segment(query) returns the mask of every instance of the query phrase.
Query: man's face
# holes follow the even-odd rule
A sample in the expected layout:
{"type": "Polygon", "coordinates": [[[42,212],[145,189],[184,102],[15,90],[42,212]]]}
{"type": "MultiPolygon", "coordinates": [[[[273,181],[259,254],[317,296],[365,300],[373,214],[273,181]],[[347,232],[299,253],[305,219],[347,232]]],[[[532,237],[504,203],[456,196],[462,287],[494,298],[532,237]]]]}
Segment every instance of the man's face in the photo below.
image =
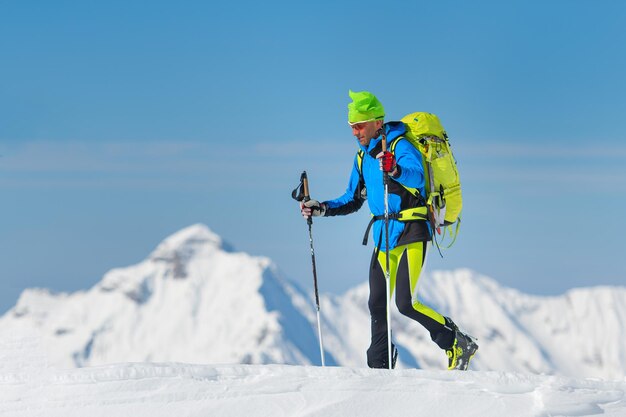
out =
{"type": "Polygon", "coordinates": [[[356,137],[361,145],[368,148],[370,142],[373,138],[378,129],[383,125],[383,121],[378,120],[376,121],[372,121],[357,123],[351,125],[352,130],[352,134],[356,137]]]}

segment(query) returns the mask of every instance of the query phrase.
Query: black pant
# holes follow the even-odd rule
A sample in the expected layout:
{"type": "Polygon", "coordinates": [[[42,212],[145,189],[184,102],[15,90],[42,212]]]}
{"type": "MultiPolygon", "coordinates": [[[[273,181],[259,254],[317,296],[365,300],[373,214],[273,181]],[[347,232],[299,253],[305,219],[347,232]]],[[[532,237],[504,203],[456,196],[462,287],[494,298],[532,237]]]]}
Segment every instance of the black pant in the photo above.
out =
{"type": "MultiPolygon", "coordinates": [[[[426,254],[427,242],[416,242],[394,248],[389,253],[391,288],[392,294],[395,283],[396,304],[400,313],[418,322],[429,331],[432,339],[441,349],[449,349],[453,343],[454,333],[448,324],[449,320],[431,308],[413,299],[426,254]]],[[[385,270],[386,260],[386,252],[375,250],[371,261],[369,279],[370,294],[368,304],[371,317],[371,344],[367,352],[367,362],[369,367],[376,368],[388,368],[388,350],[386,313],[387,303],[385,270]]]]}

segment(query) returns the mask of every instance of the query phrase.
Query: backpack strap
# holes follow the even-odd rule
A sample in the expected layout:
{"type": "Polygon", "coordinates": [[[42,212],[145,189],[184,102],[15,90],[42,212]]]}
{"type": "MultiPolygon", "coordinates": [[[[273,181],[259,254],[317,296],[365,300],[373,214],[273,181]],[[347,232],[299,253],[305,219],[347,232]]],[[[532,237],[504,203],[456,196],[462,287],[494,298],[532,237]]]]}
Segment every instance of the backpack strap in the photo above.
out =
{"type": "Polygon", "coordinates": [[[395,149],[399,140],[405,137],[402,136],[400,136],[398,137],[392,141],[389,147],[389,151],[392,153],[395,153],[395,149]]]}
{"type": "MultiPolygon", "coordinates": [[[[418,199],[420,205],[426,206],[426,202],[424,198],[421,194],[419,190],[420,189],[405,186],[404,184],[399,184],[415,197],[418,199]]],[[[395,155],[395,149],[400,139],[403,139],[408,140],[403,136],[399,136],[399,137],[393,140],[390,145],[389,150],[391,153],[395,155]]]]}
{"type": "Polygon", "coordinates": [[[359,149],[356,156],[357,158],[357,163],[358,171],[361,177],[363,176],[362,171],[362,166],[363,162],[364,152],[362,149],[359,149]]]}

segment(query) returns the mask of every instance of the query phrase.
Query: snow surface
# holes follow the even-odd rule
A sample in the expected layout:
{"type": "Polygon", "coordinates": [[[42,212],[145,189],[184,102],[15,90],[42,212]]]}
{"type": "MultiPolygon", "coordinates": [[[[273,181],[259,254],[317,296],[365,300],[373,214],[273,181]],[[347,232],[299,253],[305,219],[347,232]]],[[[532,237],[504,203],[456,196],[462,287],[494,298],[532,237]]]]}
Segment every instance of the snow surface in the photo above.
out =
{"type": "Polygon", "coordinates": [[[603,287],[576,289],[557,297],[534,297],[499,285],[496,281],[468,270],[428,273],[420,278],[419,298],[448,316],[479,339],[480,348],[470,367],[473,371],[463,373],[445,371],[446,356],[431,342],[424,328],[394,312],[392,319],[394,338],[400,352],[399,365],[395,371],[365,369],[364,353],[369,343],[369,314],[367,310],[368,285],[361,285],[340,296],[321,295],[326,362],[329,368],[312,367],[320,362],[315,314],[311,291],[303,291],[283,277],[271,260],[237,252],[204,225],[190,226],[167,238],[142,263],[109,271],[93,288],[69,294],[55,294],[45,289],[25,289],[15,307],[0,318],[0,415],[15,416],[230,416],[360,416],[409,415],[522,416],[593,415],[626,416],[626,348],[626,287],[603,287]]]}
{"type": "Polygon", "coordinates": [[[621,417],[626,415],[626,381],[609,381],[504,372],[397,370],[375,370],[360,368],[275,365],[199,365],[175,363],[124,363],[74,369],[47,368],[36,336],[24,336],[0,342],[0,415],[17,417],[128,416],[136,417],[249,416],[291,417],[334,416],[346,417],[415,416],[518,417],[581,416],[597,415],[621,417]]]}

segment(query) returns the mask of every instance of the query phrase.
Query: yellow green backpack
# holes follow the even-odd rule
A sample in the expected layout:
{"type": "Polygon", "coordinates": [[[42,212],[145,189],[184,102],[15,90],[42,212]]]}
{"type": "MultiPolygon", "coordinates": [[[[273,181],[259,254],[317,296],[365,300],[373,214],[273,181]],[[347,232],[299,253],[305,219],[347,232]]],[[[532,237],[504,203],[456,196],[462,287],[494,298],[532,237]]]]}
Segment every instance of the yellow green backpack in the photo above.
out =
{"type": "Polygon", "coordinates": [[[441,233],[441,227],[448,231],[453,239],[448,247],[454,243],[460,223],[460,215],[462,208],[462,199],[460,179],[456,164],[446,132],[436,115],[425,112],[416,112],[407,115],[401,119],[407,130],[404,136],[419,150],[422,156],[426,181],[426,198],[431,224],[437,233],[441,233]],[[448,227],[456,222],[456,227],[453,232],[448,227]]]}
{"type": "MultiPolygon", "coordinates": [[[[439,243],[434,233],[443,234],[442,240],[447,232],[452,240],[445,248],[450,248],[456,239],[460,223],[460,215],[462,208],[462,198],[459,174],[447,135],[437,116],[426,112],[416,112],[407,115],[400,120],[406,125],[406,132],[403,136],[418,149],[421,155],[425,172],[425,184],[426,196],[422,196],[426,202],[427,216],[433,230],[433,242],[440,248],[439,243]],[[450,226],[457,223],[453,231],[450,226]]],[[[364,154],[361,149],[357,153],[358,170],[360,174],[364,154]]],[[[390,145],[389,150],[394,153],[398,140],[394,140],[390,145]]],[[[415,195],[419,194],[419,190],[405,187],[410,192],[415,195]]],[[[415,211],[411,208],[406,211],[415,211]]],[[[407,215],[408,219],[414,218],[407,215]]]]}

